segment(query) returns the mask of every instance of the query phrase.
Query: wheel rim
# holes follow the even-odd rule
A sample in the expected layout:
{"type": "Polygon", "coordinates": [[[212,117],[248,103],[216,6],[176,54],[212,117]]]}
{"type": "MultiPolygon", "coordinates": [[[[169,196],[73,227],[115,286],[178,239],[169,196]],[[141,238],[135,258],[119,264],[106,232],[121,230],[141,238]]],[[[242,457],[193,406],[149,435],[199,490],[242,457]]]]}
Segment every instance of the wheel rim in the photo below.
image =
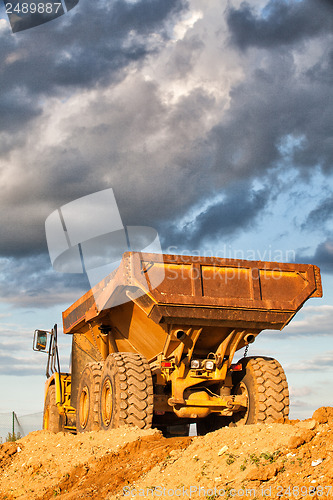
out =
{"type": "Polygon", "coordinates": [[[43,428],[44,430],[48,430],[49,428],[49,408],[48,406],[45,410],[43,424],[43,428]]]}
{"type": "Polygon", "coordinates": [[[112,412],[112,387],[111,383],[109,379],[106,379],[103,385],[101,397],[101,411],[103,424],[108,427],[109,426],[111,422],[112,412]]]}
{"type": "Polygon", "coordinates": [[[235,389],[235,395],[245,395],[247,396],[247,400],[248,402],[246,410],[241,411],[237,412],[233,415],[233,421],[236,426],[239,426],[246,425],[249,413],[249,393],[247,387],[244,383],[245,382],[240,382],[235,389]]]}
{"type": "Polygon", "coordinates": [[[85,428],[87,424],[89,416],[89,391],[87,386],[85,386],[82,390],[80,395],[79,410],[79,419],[81,428],[85,428]]]}

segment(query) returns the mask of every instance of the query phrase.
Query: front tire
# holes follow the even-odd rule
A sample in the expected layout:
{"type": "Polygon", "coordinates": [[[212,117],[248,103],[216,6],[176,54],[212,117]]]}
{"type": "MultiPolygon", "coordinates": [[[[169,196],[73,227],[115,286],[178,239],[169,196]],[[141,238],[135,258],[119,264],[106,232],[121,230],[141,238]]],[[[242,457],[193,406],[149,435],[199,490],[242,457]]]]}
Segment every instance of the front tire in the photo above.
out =
{"type": "Polygon", "coordinates": [[[85,432],[95,430],[99,430],[100,427],[99,422],[99,397],[101,376],[103,365],[97,362],[98,363],[90,363],[86,365],[81,375],[78,390],[76,417],[76,422],[77,432],[85,432]]]}
{"type": "Polygon", "coordinates": [[[59,432],[64,431],[64,416],[59,413],[58,408],[56,404],[56,392],[55,385],[51,385],[48,389],[46,397],[44,406],[43,423],[43,430],[49,430],[56,433],[59,432]]]}
{"type": "Polygon", "coordinates": [[[102,429],[106,430],[119,427],[126,424],[134,425],[142,429],[150,428],[152,424],[153,410],[153,386],[151,373],[149,365],[146,359],[139,354],[131,353],[112,353],[107,358],[102,373],[100,395],[100,424],[102,429]]]}
{"type": "Polygon", "coordinates": [[[252,357],[242,360],[244,374],[242,378],[238,379],[233,391],[234,394],[246,394],[248,398],[248,405],[246,411],[236,412],[233,417],[234,424],[238,426],[260,423],[271,423],[288,417],[289,411],[289,394],[287,380],[283,369],[279,362],[273,358],[263,357],[252,357]]]}

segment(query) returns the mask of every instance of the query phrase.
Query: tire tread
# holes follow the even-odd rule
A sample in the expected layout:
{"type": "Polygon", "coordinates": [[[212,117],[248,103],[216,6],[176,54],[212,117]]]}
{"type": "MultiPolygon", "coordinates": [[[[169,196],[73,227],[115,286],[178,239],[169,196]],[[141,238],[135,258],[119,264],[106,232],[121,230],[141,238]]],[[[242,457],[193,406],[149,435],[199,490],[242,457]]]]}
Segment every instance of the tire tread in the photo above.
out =
{"type": "Polygon", "coordinates": [[[112,373],[115,381],[117,398],[115,402],[116,408],[114,409],[116,416],[109,427],[118,427],[122,425],[128,424],[136,426],[142,429],[150,428],[152,426],[153,408],[153,383],[150,368],[147,359],[140,354],[123,352],[125,353],[113,353],[109,355],[106,361],[102,379],[106,373],[112,373]]]}
{"type": "Polygon", "coordinates": [[[278,420],[287,418],[289,413],[289,396],[288,385],[284,371],[282,367],[278,361],[272,358],[258,357],[254,358],[245,358],[246,368],[253,373],[256,381],[256,392],[255,396],[256,400],[257,413],[256,417],[258,421],[265,423],[270,423],[278,420]]]}

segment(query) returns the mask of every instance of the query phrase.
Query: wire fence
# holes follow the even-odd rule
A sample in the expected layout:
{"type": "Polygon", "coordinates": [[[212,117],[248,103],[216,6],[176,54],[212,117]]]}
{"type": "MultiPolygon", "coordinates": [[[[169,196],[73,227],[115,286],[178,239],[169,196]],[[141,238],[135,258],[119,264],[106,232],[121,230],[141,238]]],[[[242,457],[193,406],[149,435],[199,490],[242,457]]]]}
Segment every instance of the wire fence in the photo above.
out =
{"type": "Polygon", "coordinates": [[[0,413],[0,443],[1,443],[25,436],[30,432],[42,429],[43,423],[43,412],[36,413],[20,416],[16,416],[18,415],[14,412],[0,413]]]}

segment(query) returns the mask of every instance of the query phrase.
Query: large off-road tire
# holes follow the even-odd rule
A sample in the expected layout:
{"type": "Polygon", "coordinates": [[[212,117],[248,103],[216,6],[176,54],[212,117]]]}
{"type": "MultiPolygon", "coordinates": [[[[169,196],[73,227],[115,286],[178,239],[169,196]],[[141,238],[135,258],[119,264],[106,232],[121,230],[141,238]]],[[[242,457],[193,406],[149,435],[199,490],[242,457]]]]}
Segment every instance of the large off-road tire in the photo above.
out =
{"type": "Polygon", "coordinates": [[[126,424],[134,425],[140,428],[150,428],[152,424],[153,408],[153,386],[151,373],[149,365],[146,359],[142,355],[133,353],[112,353],[107,357],[102,373],[100,395],[100,424],[102,429],[106,430],[119,427],[126,424]]]}
{"type": "Polygon", "coordinates": [[[43,429],[52,431],[57,432],[64,431],[64,415],[60,414],[56,405],[56,392],[55,385],[49,386],[45,401],[43,419],[43,429]]]}
{"type": "Polygon", "coordinates": [[[103,365],[97,361],[96,363],[90,363],[86,365],[81,375],[78,389],[76,415],[76,424],[77,432],[85,432],[95,430],[99,430],[100,427],[99,422],[99,402],[100,384],[103,365]]]}
{"type": "Polygon", "coordinates": [[[242,359],[244,376],[238,380],[233,392],[235,394],[240,394],[245,393],[248,397],[248,408],[244,411],[235,413],[233,419],[234,424],[239,425],[244,425],[260,423],[271,423],[288,417],[289,411],[289,394],[287,380],[283,369],[279,362],[273,358],[263,357],[251,357],[242,359]]]}

